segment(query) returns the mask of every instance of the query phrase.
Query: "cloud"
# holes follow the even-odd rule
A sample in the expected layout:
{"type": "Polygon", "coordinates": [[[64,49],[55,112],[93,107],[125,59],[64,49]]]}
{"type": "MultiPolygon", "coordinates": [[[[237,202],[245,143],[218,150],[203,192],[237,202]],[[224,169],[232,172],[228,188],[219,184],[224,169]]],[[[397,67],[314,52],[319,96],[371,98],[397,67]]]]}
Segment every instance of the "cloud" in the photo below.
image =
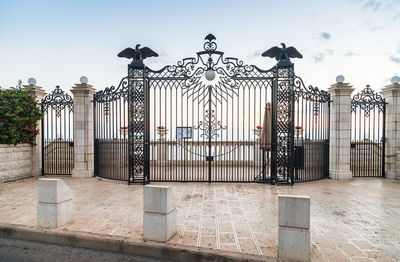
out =
{"type": "Polygon", "coordinates": [[[320,32],[320,38],[327,40],[330,40],[331,39],[331,35],[330,34],[326,32],[322,32],[321,34],[320,32]]]}
{"type": "Polygon", "coordinates": [[[389,58],[391,62],[393,62],[397,64],[400,64],[400,57],[390,56],[390,58],[389,58]]]}
{"type": "Polygon", "coordinates": [[[325,57],[325,54],[323,53],[319,53],[313,56],[314,62],[319,63],[323,61],[325,57]]]}
{"type": "Polygon", "coordinates": [[[264,52],[260,49],[252,53],[247,55],[247,59],[250,59],[257,58],[261,57],[261,53],[264,52]]]}
{"type": "Polygon", "coordinates": [[[382,6],[382,2],[378,1],[370,0],[364,3],[362,7],[365,9],[370,9],[375,12],[376,11],[382,6]]]}
{"type": "Polygon", "coordinates": [[[333,55],[334,54],[334,50],[330,49],[326,49],[327,54],[329,55],[333,55]]]}
{"type": "Polygon", "coordinates": [[[351,51],[348,51],[344,53],[344,56],[350,57],[353,56],[357,56],[358,54],[351,51]]]}
{"type": "Polygon", "coordinates": [[[393,18],[393,20],[397,20],[400,19],[400,12],[396,14],[393,18]]]}

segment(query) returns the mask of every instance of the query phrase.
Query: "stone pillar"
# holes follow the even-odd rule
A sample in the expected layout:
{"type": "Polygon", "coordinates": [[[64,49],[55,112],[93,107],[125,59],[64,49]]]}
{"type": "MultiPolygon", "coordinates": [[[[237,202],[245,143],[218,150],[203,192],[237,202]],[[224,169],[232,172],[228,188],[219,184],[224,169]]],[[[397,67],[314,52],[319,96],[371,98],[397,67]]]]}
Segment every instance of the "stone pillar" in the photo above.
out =
{"type": "Polygon", "coordinates": [[[63,180],[59,179],[53,179],[43,178],[38,180],[38,194],[37,217],[37,223],[38,227],[43,228],[49,228],[53,229],[56,228],[61,227],[71,222],[73,217],[73,195],[71,189],[65,184],[63,180]]]}
{"type": "Polygon", "coordinates": [[[144,241],[150,240],[151,241],[166,242],[177,233],[177,221],[176,198],[169,186],[154,186],[146,185],[144,188],[143,198],[144,196],[144,206],[143,229],[143,237],[144,241]]]}
{"type": "Polygon", "coordinates": [[[385,137],[386,135],[385,144],[385,177],[392,179],[400,179],[400,83],[394,83],[383,88],[381,93],[386,100],[387,103],[386,108],[386,126],[385,137]]]}
{"type": "Polygon", "coordinates": [[[279,224],[278,235],[278,257],[290,261],[310,261],[310,230],[309,232],[310,224],[310,197],[306,196],[298,196],[280,195],[278,198],[278,220],[279,224]]]}
{"type": "Polygon", "coordinates": [[[74,167],[72,171],[72,177],[94,177],[94,151],[93,118],[93,106],[92,101],[95,90],[88,84],[85,83],[81,84],[77,84],[70,90],[74,96],[74,167]]]}
{"type": "Polygon", "coordinates": [[[329,177],[332,179],[352,179],[352,173],[350,169],[350,158],[351,112],[351,95],[354,90],[350,84],[339,82],[327,89],[331,96],[330,119],[330,134],[329,157],[329,177]]]}
{"type": "MultiPolygon", "coordinates": [[[[32,176],[38,176],[42,175],[42,137],[42,120],[40,120],[38,124],[39,133],[37,135],[35,139],[36,146],[32,146],[32,173],[31,171],[32,176]]],[[[35,85],[25,85],[24,84],[23,89],[28,91],[35,99],[36,101],[41,102],[43,98],[46,94],[44,90],[40,87],[35,85]]]]}

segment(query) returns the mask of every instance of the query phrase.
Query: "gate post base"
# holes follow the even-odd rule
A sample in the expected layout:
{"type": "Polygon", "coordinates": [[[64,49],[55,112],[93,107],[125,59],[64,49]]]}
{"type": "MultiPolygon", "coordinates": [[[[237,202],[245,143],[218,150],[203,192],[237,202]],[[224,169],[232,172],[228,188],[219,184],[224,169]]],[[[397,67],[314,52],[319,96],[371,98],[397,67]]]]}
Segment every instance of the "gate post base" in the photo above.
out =
{"type": "Polygon", "coordinates": [[[73,169],[71,173],[71,175],[72,177],[83,178],[93,177],[94,175],[94,171],[92,170],[79,170],[73,169]]]}
{"type": "Polygon", "coordinates": [[[385,173],[385,178],[390,179],[400,179],[400,176],[398,176],[397,177],[396,172],[386,170],[385,173]]]}
{"type": "Polygon", "coordinates": [[[348,180],[353,178],[352,176],[352,172],[350,171],[332,170],[330,170],[329,173],[329,177],[330,179],[341,180],[348,180]]]}

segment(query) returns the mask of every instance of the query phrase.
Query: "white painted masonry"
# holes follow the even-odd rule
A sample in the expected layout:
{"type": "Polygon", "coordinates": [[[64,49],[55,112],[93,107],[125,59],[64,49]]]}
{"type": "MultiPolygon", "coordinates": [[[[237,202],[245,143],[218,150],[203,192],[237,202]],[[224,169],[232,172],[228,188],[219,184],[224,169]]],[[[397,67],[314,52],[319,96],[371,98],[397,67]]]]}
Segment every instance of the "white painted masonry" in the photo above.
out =
{"type": "Polygon", "coordinates": [[[385,159],[385,177],[392,179],[400,179],[400,84],[396,83],[387,86],[383,88],[381,93],[386,100],[387,104],[386,107],[386,124],[385,159]]]}
{"type": "Polygon", "coordinates": [[[310,261],[310,230],[309,232],[310,225],[310,197],[306,196],[280,195],[278,198],[278,257],[291,261],[298,261],[302,262],[306,261],[310,261]]]}
{"type": "Polygon", "coordinates": [[[76,84],[71,90],[74,96],[74,167],[72,171],[72,177],[94,177],[94,148],[93,125],[93,105],[92,101],[95,90],[88,84],[76,84]]]}
{"type": "Polygon", "coordinates": [[[174,194],[169,186],[156,186],[146,185],[144,188],[143,198],[144,204],[143,229],[143,238],[145,241],[149,240],[151,241],[166,242],[177,233],[177,222],[176,199],[174,194]]]}
{"type": "Polygon", "coordinates": [[[57,228],[66,225],[72,221],[73,213],[73,195],[71,189],[65,184],[63,180],[57,179],[43,178],[38,180],[38,195],[37,218],[37,223],[38,227],[43,228],[57,228]]]}
{"type": "Polygon", "coordinates": [[[329,177],[332,179],[352,179],[352,173],[350,169],[350,148],[351,116],[351,95],[354,90],[348,83],[335,83],[328,90],[331,96],[332,104],[331,102],[330,119],[330,132],[329,155],[329,177]]]}
{"type": "Polygon", "coordinates": [[[32,175],[32,157],[32,152],[33,150],[31,144],[19,144],[15,146],[11,145],[0,144],[0,182],[5,182],[33,176],[32,175]]]}

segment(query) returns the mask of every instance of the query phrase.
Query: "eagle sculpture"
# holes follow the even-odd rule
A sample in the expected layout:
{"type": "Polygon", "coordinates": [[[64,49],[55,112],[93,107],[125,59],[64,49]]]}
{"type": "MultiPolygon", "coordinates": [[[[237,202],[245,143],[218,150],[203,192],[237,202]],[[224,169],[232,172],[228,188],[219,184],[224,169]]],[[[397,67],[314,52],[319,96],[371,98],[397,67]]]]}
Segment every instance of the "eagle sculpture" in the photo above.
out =
{"type": "Polygon", "coordinates": [[[141,44],[137,44],[135,48],[135,49],[129,47],[125,49],[118,54],[118,57],[124,57],[129,59],[133,59],[132,63],[135,63],[139,65],[143,65],[143,60],[150,57],[158,57],[158,54],[148,47],[139,48],[141,44]]]}
{"type": "Polygon", "coordinates": [[[269,49],[263,53],[262,54],[263,57],[269,57],[274,58],[279,62],[283,60],[289,61],[291,57],[292,58],[303,58],[303,57],[293,46],[286,48],[286,46],[283,42],[282,44],[281,42],[282,48],[275,46],[269,49]]]}

